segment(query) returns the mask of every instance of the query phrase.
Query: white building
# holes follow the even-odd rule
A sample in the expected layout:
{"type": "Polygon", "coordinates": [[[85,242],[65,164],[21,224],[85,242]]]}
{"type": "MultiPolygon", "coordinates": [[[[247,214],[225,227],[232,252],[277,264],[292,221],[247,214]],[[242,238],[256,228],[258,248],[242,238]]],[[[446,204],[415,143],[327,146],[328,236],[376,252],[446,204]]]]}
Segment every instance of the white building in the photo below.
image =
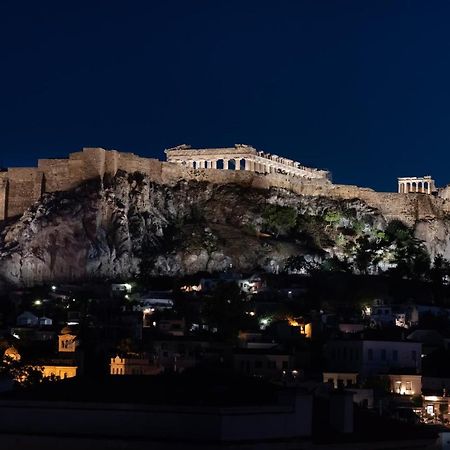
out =
{"type": "Polygon", "coordinates": [[[364,376],[392,373],[399,369],[406,369],[416,373],[421,373],[421,364],[422,344],[418,342],[404,341],[393,341],[357,339],[348,339],[344,340],[329,341],[326,345],[325,353],[328,364],[329,371],[338,372],[356,372],[364,376]]]}
{"type": "Polygon", "coordinates": [[[39,318],[35,315],[29,311],[25,311],[17,317],[16,322],[17,326],[28,326],[32,327],[33,326],[37,326],[39,323],[39,318]]]}
{"type": "Polygon", "coordinates": [[[129,355],[122,357],[117,355],[110,360],[110,375],[155,375],[161,372],[164,369],[155,362],[154,359],[144,354],[129,355]]]}

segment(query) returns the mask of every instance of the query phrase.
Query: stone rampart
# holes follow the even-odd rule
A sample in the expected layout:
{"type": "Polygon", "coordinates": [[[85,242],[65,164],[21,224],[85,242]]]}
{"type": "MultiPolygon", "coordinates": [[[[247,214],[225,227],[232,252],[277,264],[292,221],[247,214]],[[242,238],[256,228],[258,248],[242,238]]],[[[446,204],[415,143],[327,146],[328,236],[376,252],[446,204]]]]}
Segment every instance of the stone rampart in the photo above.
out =
{"type": "Polygon", "coordinates": [[[402,194],[377,192],[370,189],[355,186],[333,184],[325,177],[315,179],[296,177],[281,173],[260,173],[249,170],[229,170],[209,168],[196,168],[173,162],[164,162],[154,159],[141,157],[134,154],[96,148],[85,148],[82,152],[71,153],[67,159],[39,159],[37,168],[12,168],[0,173],[0,220],[20,215],[41,196],[43,192],[53,192],[73,189],[89,179],[102,178],[106,175],[114,176],[119,169],[129,173],[140,172],[148,176],[152,181],[172,186],[183,180],[192,180],[218,184],[227,184],[232,183],[258,189],[282,188],[301,195],[322,196],[344,199],[360,199],[375,208],[379,209],[388,220],[399,219],[411,225],[418,219],[428,219],[450,213],[450,188],[442,191],[442,196],[434,196],[417,193],[402,194]]]}
{"type": "Polygon", "coordinates": [[[5,172],[0,172],[0,221],[5,220],[7,217],[7,198],[8,188],[7,173],[5,172]]]}
{"type": "Polygon", "coordinates": [[[7,171],[7,180],[5,188],[7,193],[6,200],[6,205],[2,206],[6,213],[6,218],[20,215],[30,206],[39,199],[42,194],[43,176],[42,172],[35,168],[12,168],[7,171]]]}

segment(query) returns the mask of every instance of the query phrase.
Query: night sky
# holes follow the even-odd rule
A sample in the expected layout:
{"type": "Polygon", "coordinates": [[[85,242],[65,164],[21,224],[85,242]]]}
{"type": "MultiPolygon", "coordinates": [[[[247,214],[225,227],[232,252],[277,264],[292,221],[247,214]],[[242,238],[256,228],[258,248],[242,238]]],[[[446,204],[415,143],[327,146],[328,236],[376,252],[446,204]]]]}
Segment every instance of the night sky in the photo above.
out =
{"type": "Polygon", "coordinates": [[[396,190],[396,176],[433,175],[440,186],[450,182],[450,1],[317,0],[305,1],[226,0],[70,1],[0,1],[0,165],[5,166],[35,166],[37,158],[63,157],[84,147],[95,146],[134,152],[140,155],[162,158],[164,148],[186,143],[199,147],[250,144],[262,150],[296,159],[306,165],[332,170],[336,182],[372,187],[381,190],[396,190]]]}

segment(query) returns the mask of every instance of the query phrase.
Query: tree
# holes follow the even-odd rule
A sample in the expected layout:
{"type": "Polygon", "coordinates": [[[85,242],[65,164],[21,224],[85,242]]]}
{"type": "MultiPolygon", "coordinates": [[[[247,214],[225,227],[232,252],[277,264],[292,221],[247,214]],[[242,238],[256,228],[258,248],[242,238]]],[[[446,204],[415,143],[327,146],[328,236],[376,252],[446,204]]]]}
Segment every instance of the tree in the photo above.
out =
{"type": "Polygon", "coordinates": [[[275,233],[277,238],[281,234],[287,234],[295,227],[297,218],[297,213],[295,209],[291,207],[275,205],[267,205],[264,210],[262,215],[264,220],[265,226],[271,231],[275,233]]]}
{"type": "Polygon", "coordinates": [[[383,241],[377,238],[372,238],[367,235],[361,235],[357,240],[353,248],[355,268],[361,273],[367,274],[370,268],[376,266],[381,259],[378,252],[383,246],[383,241]]]}
{"type": "Polygon", "coordinates": [[[433,283],[438,286],[442,285],[446,277],[450,276],[450,261],[444,258],[442,254],[439,254],[434,257],[433,264],[430,270],[430,278],[433,283]]]}
{"type": "Polygon", "coordinates": [[[337,225],[340,221],[341,219],[341,215],[339,212],[335,211],[329,211],[325,214],[324,219],[326,223],[327,221],[327,225],[326,228],[337,225]]]}
{"type": "Polygon", "coordinates": [[[388,244],[395,244],[396,248],[394,256],[394,262],[397,266],[391,272],[403,278],[427,278],[430,273],[430,269],[431,261],[428,253],[422,241],[421,241],[414,236],[413,231],[400,221],[394,220],[389,223],[385,231],[386,240],[388,244]]]}
{"type": "Polygon", "coordinates": [[[346,259],[340,259],[336,256],[331,257],[322,262],[321,268],[322,270],[332,272],[345,272],[350,273],[351,271],[351,267],[349,263],[346,259]]]}
{"type": "Polygon", "coordinates": [[[290,272],[305,274],[310,274],[319,269],[321,266],[314,261],[308,260],[302,255],[296,255],[288,258],[285,264],[285,269],[290,272]]]}

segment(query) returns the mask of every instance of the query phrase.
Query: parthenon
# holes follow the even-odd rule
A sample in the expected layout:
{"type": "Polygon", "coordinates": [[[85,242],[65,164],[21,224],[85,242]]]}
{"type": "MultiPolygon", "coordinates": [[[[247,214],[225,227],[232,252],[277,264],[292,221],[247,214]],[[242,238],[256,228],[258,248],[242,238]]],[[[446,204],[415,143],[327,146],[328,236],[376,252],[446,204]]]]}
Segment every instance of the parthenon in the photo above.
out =
{"type": "Polygon", "coordinates": [[[233,147],[225,148],[216,148],[194,149],[187,145],[182,145],[165,150],[168,162],[181,164],[196,169],[244,170],[261,173],[280,173],[288,176],[312,179],[329,179],[329,172],[312,168],[306,167],[297,162],[290,159],[256,150],[253,146],[237,144],[233,147]]]}
{"type": "Polygon", "coordinates": [[[402,177],[398,178],[398,193],[423,193],[430,194],[436,190],[435,182],[430,176],[426,176],[422,177],[402,177]]]}

